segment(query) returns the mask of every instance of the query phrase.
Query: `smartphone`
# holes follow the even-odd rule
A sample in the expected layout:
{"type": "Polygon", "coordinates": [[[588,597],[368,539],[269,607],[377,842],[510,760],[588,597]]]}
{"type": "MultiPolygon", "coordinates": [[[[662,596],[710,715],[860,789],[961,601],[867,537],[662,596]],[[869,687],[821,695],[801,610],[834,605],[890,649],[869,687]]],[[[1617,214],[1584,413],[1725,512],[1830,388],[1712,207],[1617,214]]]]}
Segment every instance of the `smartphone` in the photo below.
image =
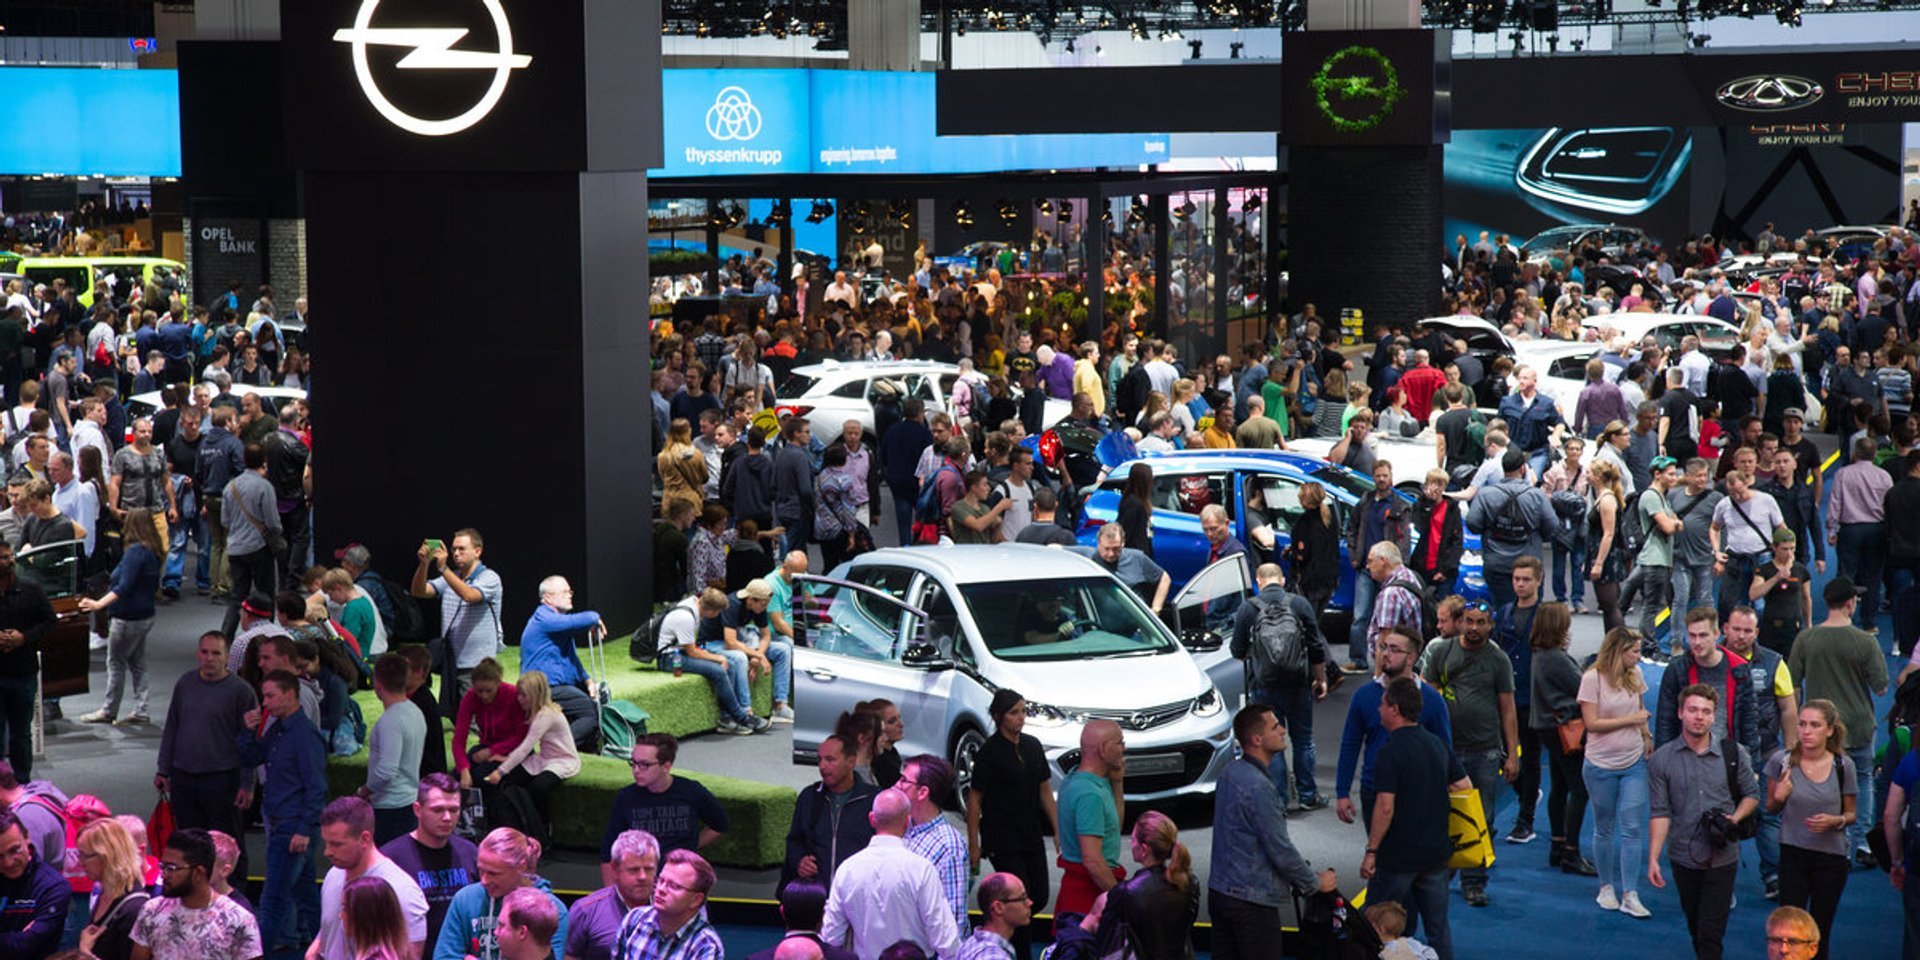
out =
{"type": "Polygon", "coordinates": [[[425,539],[424,545],[427,549],[429,554],[445,550],[445,542],[439,539],[425,539]]]}

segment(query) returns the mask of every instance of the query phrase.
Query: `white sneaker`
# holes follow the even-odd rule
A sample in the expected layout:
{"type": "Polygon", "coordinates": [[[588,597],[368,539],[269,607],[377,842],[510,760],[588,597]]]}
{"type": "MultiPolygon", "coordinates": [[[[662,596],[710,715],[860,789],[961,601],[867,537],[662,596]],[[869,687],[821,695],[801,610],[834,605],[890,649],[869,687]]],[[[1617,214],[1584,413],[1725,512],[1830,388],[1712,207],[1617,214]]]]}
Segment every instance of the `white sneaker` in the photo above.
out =
{"type": "Polygon", "coordinates": [[[1603,910],[1614,911],[1619,910],[1621,905],[1615,893],[1614,887],[1610,884],[1601,886],[1596,901],[1603,910]]]}
{"type": "Polygon", "coordinates": [[[1650,917],[1650,913],[1641,903],[1636,892],[1628,892],[1621,900],[1619,911],[1637,919],[1645,919],[1650,917]]]}
{"type": "Polygon", "coordinates": [[[769,719],[774,724],[792,724],[796,721],[793,709],[787,705],[781,705],[774,708],[769,719]]]}
{"type": "Polygon", "coordinates": [[[89,639],[89,652],[106,651],[109,646],[109,641],[108,637],[95,633],[91,633],[89,639]]]}

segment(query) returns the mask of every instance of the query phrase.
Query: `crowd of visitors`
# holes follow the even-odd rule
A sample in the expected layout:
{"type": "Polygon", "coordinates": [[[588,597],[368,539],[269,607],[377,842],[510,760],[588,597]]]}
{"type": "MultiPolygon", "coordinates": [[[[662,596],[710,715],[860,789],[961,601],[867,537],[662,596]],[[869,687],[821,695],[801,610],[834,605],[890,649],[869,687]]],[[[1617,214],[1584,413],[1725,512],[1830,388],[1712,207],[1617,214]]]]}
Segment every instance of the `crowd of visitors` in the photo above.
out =
{"type": "MultiPolygon", "coordinates": [[[[1769,948],[1818,957],[1868,943],[1837,906],[1852,871],[1887,862],[1920,944],[1920,885],[1905,883],[1906,856],[1920,846],[1920,751],[1909,750],[1920,684],[1904,682],[1884,739],[1872,702],[1893,684],[1888,658],[1914,655],[1920,508],[1920,430],[1910,416],[1920,245],[1898,234],[1860,263],[1833,262],[1814,244],[1789,272],[1738,290],[1710,244],[1524,264],[1502,243],[1462,246],[1451,303],[1520,339],[1599,342],[1577,407],[1564,411],[1526,363],[1484,362],[1434,326],[1384,324],[1371,354],[1351,359],[1311,307],[1235,353],[1208,358],[1115,325],[1108,339],[1074,343],[1057,323],[1022,329],[995,270],[971,280],[934,269],[879,307],[838,276],[824,301],[755,329],[662,329],[650,408],[662,502],[652,541],[663,667],[710,683],[725,735],[752,736],[792,722],[792,655],[806,640],[798,577],[874,549],[889,497],[900,543],[1070,543],[1092,474],[1060,441],[1061,424],[1119,450],[1280,449],[1309,436],[1377,486],[1340,520],[1319,487],[1303,494],[1286,543],[1240,544],[1219,508],[1200,517],[1212,557],[1263,549],[1255,597],[1233,617],[1230,653],[1249,661],[1251,702],[1232,717],[1237,756],[1216,783],[1210,868],[1200,877],[1171,817],[1126,813],[1126,732],[1110,719],[1086,722],[1072,770],[1048,769],[1019,692],[999,689],[964,792],[946,756],[901,756],[901,711],[885,699],[852,705],[818,749],[819,782],[799,792],[777,893],[788,932],[771,957],[1030,959],[1050,905],[1056,956],[1190,957],[1204,886],[1216,956],[1275,956],[1294,903],[1390,956],[1453,956],[1449,884],[1475,909],[1510,890],[1486,863],[1458,864],[1448,825],[1464,805],[1509,845],[1531,844],[1544,792],[1548,866],[1593,880],[1600,909],[1651,920],[1640,892],[1673,883],[1695,956],[1720,957],[1742,845],[1753,843],[1767,901],[1769,948]],[[813,361],[953,359],[959,373],[930,400],[904,382],[870,393],[874,415],[819,428],[775,399],[788,372],[813,361]],[[1315,869],[1290,841],[1289,819],[1333,804],[1339,821],[1362,823],[1368,911],[1349,916],[1333,871],[1315,869]],[[1606,317],[1655,309],[1733,321],[1743,338],[1717,359],[1699,342],[1626,341],[1606,317]],[[1313,710],[1345,673],[1356,676],[1331,789],[1315,776],[1313,710]],[[1383,437],[1433,436],[1433,470],[1412,502],[1398,496],[1383,437]],[[1352,631],[1328,638],[1319,628],[1344,544],[1355,571],[1352,631]],[[1479,537],[1489,601],[1450,596],[1468,533],[1479,537]],[[1607,635],[1590,662],[1567,649],[1590,582],[1607,635]],[[1828,475],[1808,428],[1838,434],[1845,464],[1828,475]],[[1622,298],[1597,279],[1622,264],[1646,278],[1622,298]],[[753,685],[770,677],[772,708],[756,713],[753,685]],[[1045,422],[1046,399],[1070,405],[1065,421],[1045,422]],[[962,800],[963,828],[941,809],[962,800]]],[[[25,376],[3,387],[10,501],[0,515],[0,679],[9,754],[0,787],[0,954],[33,960],[76,949],[101,960],[719,958],[727,950],[705,909],[717,875],[700,853],[734,827],[712,791],[675,771],[679,743],[658,732],[635,739],[599,845],[602,889],[567,907],[538,872],[553,837],[553,795],[601,745],[599,687],[579,655],[607,629],[558,576],[539,582],[516,677],[501,668],[503,579],[476,528],[420,543],[410,580],[384,581],[364,546],[342,548],[334,570],[310,565],[308,406],[232,394],[232,382],[309,384],[307,363],[274,325],[271,290],[243,311],[237,290],[197,309],[154,289],[86,314],[59,288],[10,295],[0,326],[20,325],[25,376]],[[150,723],[145,648],[160,603],[178,601],[192,545],[199,588],[227,606],[224,629],[206,632],[165,716],[154,785],[171,798],[177,826],[162,844],[31,779],[31,655],[53,614],[12,550],[73,539],[104,588],[85,604],[108,651],[108,698],[87,722],[150,723]],[[256,812],[265,842],[257,907],[231,884],[256,812]],[[367,748],[366,780],[349,796],[329,789],[327,759],[367,748]],[[130,422],[124,401],[137,386],[163,388],[163,410],[130,422]],[[417,601],[438,605],[438,631],[422,636],[402,612],[417,601]],[[381,714],[367,724],[356,690],[371,689],[381,714]]],[[[1151,464],[1136,462],[1091,555],[1161,606],[1170,577],[1155,561],[1151,464]]]]}

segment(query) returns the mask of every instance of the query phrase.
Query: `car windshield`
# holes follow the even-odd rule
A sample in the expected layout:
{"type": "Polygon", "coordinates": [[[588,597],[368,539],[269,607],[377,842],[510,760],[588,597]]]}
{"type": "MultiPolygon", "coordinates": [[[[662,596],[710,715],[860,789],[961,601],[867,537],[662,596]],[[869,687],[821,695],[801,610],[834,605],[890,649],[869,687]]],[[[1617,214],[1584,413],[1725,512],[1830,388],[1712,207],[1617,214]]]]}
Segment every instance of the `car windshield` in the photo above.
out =
{"type": "Polygon", "coordinates": [[[1343,467],[1329,465],[1315,470],[1311,473],[1312,479],[1319,482],[1324,486],[1337,488],[1345,491],[1355,498],[1361,497],[1373,491],[1375,485],[1371,480],[1343,467]]]}
{"type": "Polygon", "coordinates": [[[992,655],[1011,661],[1059,661],[1162,654],[1176,649],[1172,638],[1129,589],[1107,576],[966,583],[959,588],[992,655]]]}
{"type": "Polygon", "coordinates": [[[797,398],[805,396],[813,387],[818,382],[817,378],[798,373],[791,373],[781,384],[777,391],[777,396],[784,398],[797,398]]]}
{"type": "Polygon", "coordinates": [[[1543,232],[1526,241],[1521,247],[1522,252],[1543,252],[1567,248],[1577,237],[1586,232],[1586,228],[1558,228],[1543,232]]]}

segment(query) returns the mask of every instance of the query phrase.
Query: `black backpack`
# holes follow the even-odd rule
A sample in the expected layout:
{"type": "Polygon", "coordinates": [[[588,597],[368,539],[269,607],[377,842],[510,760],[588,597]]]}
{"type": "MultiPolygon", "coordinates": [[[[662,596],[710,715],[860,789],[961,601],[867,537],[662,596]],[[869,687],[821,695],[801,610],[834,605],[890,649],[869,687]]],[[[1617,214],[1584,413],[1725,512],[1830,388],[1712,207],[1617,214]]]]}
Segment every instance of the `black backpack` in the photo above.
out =
{"type": "Polygon", "coordinates": [[[390,578],[381,577],[380,581],[388,595],[395,612],[391,622],[385,623],[391,644],[409,643],[423,644],[435,639],[434,633],[429,627],[419,600],[412,595],[410,588],[390,578]]]}
{"type": "Polygon", "coordinates": [[[1495,515],[1488,531],[1490,538],[1503,544],[1523,546],[1532,542],[1533,531],[1521,506],[1522,492],[1508,491],[1509,499],[1495,515]]]}
{"type": "Polygon", "coordinates": [[[673,645],[665,642],[663,629],[666,618],[676,611],[686,612],[695,616],[696,627],[699,619],[698,611],[677,603],[663,607],[652,615],[644,626],[629,637],[629,655],[636,663],[654,663],[660,659],[660,655],[668,650],[673,645]]]}
{"type": "Polygon", "coordinates": [[[1282,596],[1272,602],[1266,602],[1257,597],[1253,599],[1256,617],[1252,632],[1248,655],[1256,683],[1266,684],[1272,678],[1284,683],[1304,683],[1309,675],[1309,664],[1303,636],[1303,624],[1291,605],[1291,596],[1282,596]]]}
{"type": "Polygon", "coordinates": [[[1381,585],[1380,590],[1399,589],[1413,596],[1419,609],[1420,622],[1412,624],[1399,624],[1395,626],[1410,627],[1416,632],[1423,643],[1432,637],[1432,633],[1437,627],[1437,602],[1434,596],[1435,591],[1422,584],[1417,587],[1403,580],[1391,580],[1381,585]]]}

